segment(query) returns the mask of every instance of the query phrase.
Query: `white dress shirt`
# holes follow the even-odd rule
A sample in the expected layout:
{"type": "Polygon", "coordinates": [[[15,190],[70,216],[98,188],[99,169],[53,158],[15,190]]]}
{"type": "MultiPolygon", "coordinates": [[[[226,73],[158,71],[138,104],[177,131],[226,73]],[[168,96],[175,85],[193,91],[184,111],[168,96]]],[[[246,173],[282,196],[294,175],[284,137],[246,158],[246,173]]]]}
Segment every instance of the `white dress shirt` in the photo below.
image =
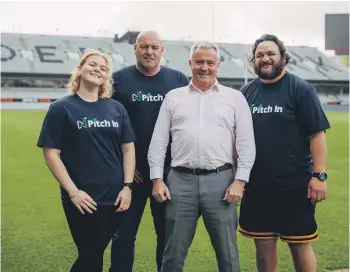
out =
{"type": "Polygon", "coordinates": [[[255,144],[251,112],[245,98],[240,91],[222,85],[217,82],[208,90],[203,92],[196,88],[191,81],[189,85],[169,91],[162,104],[154,130],[148,153],[148,160],[150,168],[150,179],[163,178],[165,156],[170,132],[172,139],[171,147],[172,167],[181,166],[193,169],[215,169],[227,163],[232,163],[235,151],[238,155],[238,166],[235,178],[248,182],[251,169],[255,159],[255,144]]]}

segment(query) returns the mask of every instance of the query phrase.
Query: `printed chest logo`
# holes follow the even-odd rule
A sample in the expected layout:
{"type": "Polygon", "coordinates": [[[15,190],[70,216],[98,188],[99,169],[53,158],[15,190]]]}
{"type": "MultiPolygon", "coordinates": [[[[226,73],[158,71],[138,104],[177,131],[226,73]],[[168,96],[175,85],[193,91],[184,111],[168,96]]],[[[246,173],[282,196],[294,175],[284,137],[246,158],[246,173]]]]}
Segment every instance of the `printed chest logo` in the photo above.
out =
{"type": "Polygon", "coordinates": [[[150,92],[146,94],[142,93],[142,91],[138,91],[136,94],[132,94],[132,101],[135,102],[158,102],[163,101],[164,97],[163,96],[159,94],[157,95],[152,95],[150,92]]]}
{"type": "Polygon", "coordinates": [[[95,117],[91,119],[87,119],[87,117],[83,117],[81,121],[77,121],[77,125],[78,129],[90,128],[92,127],[96,128],[105,127],[112,127],[117,128],[119,127],[119,123],[116,121],[110,120],[110,121],[105,119],[105,120],[100,121],[95,117]]]}
{"type": "Polygon", "coordinates": [[[250,107],[251,113],[254,114],[259,114],[276,113],[282,113],[283,111],[283,107],[277,106],[279,105],[275,105],[273,106],[269,105],[265,107],[264,108],[263,104],[257,105],[251,104],[250,107]]]}

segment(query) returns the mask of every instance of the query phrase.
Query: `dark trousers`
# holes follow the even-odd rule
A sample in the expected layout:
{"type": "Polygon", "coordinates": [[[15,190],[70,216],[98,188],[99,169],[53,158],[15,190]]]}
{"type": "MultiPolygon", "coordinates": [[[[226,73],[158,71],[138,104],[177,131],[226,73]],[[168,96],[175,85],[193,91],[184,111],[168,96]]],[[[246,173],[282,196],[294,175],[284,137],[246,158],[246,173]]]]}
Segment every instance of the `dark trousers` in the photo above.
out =
{"type": "Polygon", "coordinates": [[[157,238],[156,260],[158,272],[160,271],[163,258],[165,234],[165,204],[157,202],[152,195],[152,184],[150,181],[147,183],[139,184],[135,184],[133,188],[131,206],[127,211],[123,213],[123,218],[119,229],[112,239],[110,272],[132,272],[133,270],[134,257],[135,253],[135,242],[140,223],[146,204],[148,197],[150,200],[150,206],[157,238]]]}
{"type": "Polygon", "coordinates": [[[116,212],[116,208],[113,206],[98,206],[96,211],[90,214],[86,211],[84,215],[80,213],[78,209],[71,203],[64,203],[63,207],[72,236],[78,250],[78,257],[71,268],[70,272],[102,272],[103,266],[103,259],[104,251],[114,234],[118,229],[118,225],[120,221],[120,214],[116,212]]]}

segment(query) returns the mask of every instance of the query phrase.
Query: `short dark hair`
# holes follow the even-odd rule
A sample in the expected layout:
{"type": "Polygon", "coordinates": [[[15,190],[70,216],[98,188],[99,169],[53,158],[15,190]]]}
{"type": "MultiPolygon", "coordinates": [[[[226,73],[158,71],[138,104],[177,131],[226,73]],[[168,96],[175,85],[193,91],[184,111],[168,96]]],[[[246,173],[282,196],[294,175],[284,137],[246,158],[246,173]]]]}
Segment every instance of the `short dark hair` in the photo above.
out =
{"type": "Polygon", "coordinates": [[[286,54],[286,49],[283,42],[276,36],[274,35],[269,34],[265,34],[255,41],[255,42],[252,49],[252,55],[250,59],[249,60],[250,62],[254,62],[255,60],[255,55],[256,49],[259,44],[264,41],[272,41],[276,43],[279,49],[281,56],[281,57],[285,57],[286,61],[286,64],[290,61],[291,57],[287,52],[286,54]]]}

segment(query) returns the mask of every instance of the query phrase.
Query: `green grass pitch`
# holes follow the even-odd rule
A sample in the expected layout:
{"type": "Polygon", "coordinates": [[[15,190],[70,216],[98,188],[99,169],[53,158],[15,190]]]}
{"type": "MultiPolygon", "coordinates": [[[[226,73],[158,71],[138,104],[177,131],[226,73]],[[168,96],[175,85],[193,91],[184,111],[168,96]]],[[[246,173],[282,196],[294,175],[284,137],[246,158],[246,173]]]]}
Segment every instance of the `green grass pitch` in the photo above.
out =
{"type": "MultiPolygon", "coordinates": [[[[68,271],[76,257],[76,249],[69,232],[60,201],[58,184],[52,177],[43,160],[41,149],[36,147],[36,142],[38,137],[45,111],[2,111],[2,140],[1,144],[2,158],[2,211],[2,248],[2,272],[29,272],[68,271]]],[[[318,258],[318,271],[327,271],[348,267],[349,263],[349,144],[348,113],[341,113],[333,112],[327,113],[332,127],[327,133],[328,150],[329,195],[326,201],[318,204],[316,211],[319,228],[320,239],[312,245],[318,258]]],[[[185,272],[213,272],[217,271],[215,256],[201,218],[196,235],[189,252],[185,267],[185,272]]],[[[155,260],[155,235],[149,209],[147,206],[141,225],[137,240],[135,268],[135,272],[147,272],[156,271],[155,260]]],[[[242,271],[256,271],[255,264],[255,252],[252,240],[238,236],[240,259],[242,271]]],[[[278,272],[289,272],[293,270],[292,260],[287,247],[284,243],[279,242],[279,255],[278,272]]],[[[110,247],[105,252],[104,272],[109,267],[110,247]]]]}

